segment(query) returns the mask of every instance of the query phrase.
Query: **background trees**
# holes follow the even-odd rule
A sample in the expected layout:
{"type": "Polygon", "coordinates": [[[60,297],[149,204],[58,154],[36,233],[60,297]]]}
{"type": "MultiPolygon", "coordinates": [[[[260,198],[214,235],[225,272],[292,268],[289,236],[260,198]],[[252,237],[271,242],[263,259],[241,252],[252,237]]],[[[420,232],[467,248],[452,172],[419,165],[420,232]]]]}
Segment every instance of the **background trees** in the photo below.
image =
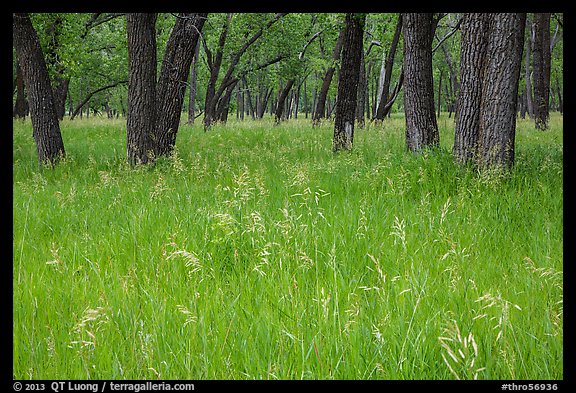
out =
{"type": "MultiPolygon", "coordinates": [[[[157,114],[154,138],[155,156],[172,154],[182,111],[188,111],[188,122],[200,115],[206,129],[216,122],[225,122],[234,111],[238,119],[259,119],[272,115],[278,122],[302,116],[316,126],[321,119],[334,119],[337,112],[339,80],[342,75],[345,15],[333,13],[314,14],[298,13],[279,14],[261,13],[172,14],[159,13],[154,30],[156,41],[156,86],[157,114]]],[[[438,144],[436,118],[446,111],[449,117],[458,109],[460,90],[479,88],[474,80],[461,80],[461,68],[469,63],[459,43],[467,35],[462,26],[463,14],[406,15],[373,13],[366,15],[363,30],[355,112],[355,123],[362,127],[366,118],[381,123],[392,113],[405,111],[407,124],[407,146],[410,151],[438,144]],[[416,25],[411,18],[426,18],[416,25]]],[[[40,13],[29,16],[44,55],[57,117],[100,116],[115,117],[128,115],[128,68],[129,58],[126,14],[109,13],[63,14],[57,13],[40,13]]],[[[547,113],[551,110],[563,110],[562,46],[563,22],[562,14],[529,14],[523,39],[524,55],[521,66],[517,108],[521,115],[534,116],[538,127],[545,130],[547,113]]],[[[25,117],[30,96],[14,51],[13,74],[13,113],[15,118],[25,117]]],[[[466,161],[471,157],[460,148],[464,134],[461,128],[455,135],[455,156],[458,161],[466,161]]],[[[460,127],[465,123],[461,116],[460,127]]]]}

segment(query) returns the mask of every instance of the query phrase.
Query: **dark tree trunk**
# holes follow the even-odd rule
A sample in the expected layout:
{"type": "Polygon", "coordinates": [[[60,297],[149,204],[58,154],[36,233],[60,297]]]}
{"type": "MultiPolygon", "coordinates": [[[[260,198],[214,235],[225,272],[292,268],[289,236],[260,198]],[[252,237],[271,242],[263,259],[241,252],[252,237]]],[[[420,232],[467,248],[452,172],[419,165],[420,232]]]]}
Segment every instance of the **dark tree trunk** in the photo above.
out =
{"type": "Polygon", "coordinates": [[[14,13],[13,18],[13,45],[16,51],[17,60],[22,68],[22,72],[28,95],[33,132],[33,136],[35,140],[40,164],[54,165],[60,158],[65,156],[65,151],[54,103],[51,85],[45,61],[38,37],[27,13],[14,13]]]}
{"type": "Polygon", "coordinates": [[[204,45],[210,74],[206,89],[205,101],[204,124],[205,129],[209,128],[211,125],[215,116],[217,100],[216,95],[216,85],[222,62],[223,53],[229,26],[230,26],[233,14],[229,13],[226,18],[220,34],[218,47],[215,55],[214,56],[208,47],[204,45]]]}
{"type": "Polygon", "coordinates": [[[188,113],[188,119],[187,124],[194,124],[195,114],[196,91],[197,71],[197,67],[199,54],[200,42],[198,41],[195,49],[194,56],[192,62],[190,74],[189,102],[188,113]]]}
{"type": "MultiPolygon", "coordinates": [[[[315,110],[313,114],[313,125],[315,126],[319,125],[321,119],[325,117],[326,107],[326,102],[330,85],[336,68],[332,66],[327,69],[323,79],[322,85],[318,94],[316,102],[315,110]]],[[[344,30],[342,30],[339,35],[332,55],[333,64],[339,59],[342,48],[344,36],[344,30]]]]}
{"type": "Polygon", "coordinates": [[[364,117],[366,102],[366,93],[367,79],[365,66],[364,59],[364,50],[361,55],[359,74],[359,78],[357,90],[356,120],[359,128],[364,128],[365,124],[365,115],[364,117]]]}
{"type": "Polygon", "coordinates": [[[550,23],[551,13],[534,13],[534,35],[533,58],[534,104],[534,114],[535,124],[537,129],[544,130],[548,128],[549,110],[550,72],[551,63],[550,42],[550,23]]]}
{"type": "Polygon", "coordinates": [[[390,49],[390,50],[386,59],[385,72],[382,93],[380,97],[379,104],[375,114],[374,119],[382,121],[385,117],[387,113],[385,113],[384,108],[389,102],[390,87],[392,72],[393,65],[396,52],[402,28],[402,15],[399,15],[390,49]]]}
{"type": "Polygon", "coordinates": [[[403,15],[404,31],[404,102],[406,122],[406,145],[408,150],[414,152],[419,151],[425,147],[434,147],[439,145],[439,135],[434,108],[433,78],[432,71],[432,42],[437,22],[432,13],[407,13],[403,15]]]}
{"type": "Polygon", "coordinates": [[[486,56],[486,48],[488,37],[488,25],[491,15],[487,13],[468,13],[463,16],[463,21],[461,25],[461,41],[460,60],[461,64],[460,91],[458,98],[458,111],[455,117],[455,138],[453,148],[453,154],[457,162],[463,164],[475,160],[477,152],[480,121],[480,107],[484,60],[486,56]]]}
{"type": "Polygon", "coordinates": [[[129,74],[128,87],[127,145],[127,158],[130,165],[145,164],[154,160],[153,153],[154,148],[153,141],[157,116],[156,107],[156,33],[155,29],[156,21],[156,13],[131,13],[127,15],[128,65],[129,74]]]}
{"type": "Polygon", "coordinates": [[[486,48],[488,55],[486,59],[482,90],[479,143],[480,149],[478,166],[482,168],[491,167],[510,169],[514,162],[516,118],[519,76],[521,67],[523,44],[523,35],[526,18],[526,13],[495,13],[492,18],[490,25],[489,41],[486,48]]]}
{"type": "Polygon", "coordinates": [[[276,106],[275,115],[275,121],[278,125],[282,119],[286,99],[296,79],[292,78],[292,79],[288,80],[286,84],[279,94],[278,101],[276,106]]]}
{"type": "Polygon", "coordinates": [[[22,70],[18,62],[16,62],[16,99],[13,111],[13,117],[18,118],[24,118],[26,115],[26,101],[24,91],[24,79],[22,74],[22,70]]]}
{"type": "Polygon", "coordinates": [[[360,70],[360,65],[363,48],[363,31],[366,14],[356,14],[346,13],[341,64],[338,87],[336,113],[334,126],[333,151],[348,150],[352,149],[354,134],[354,124],[357,101],[357,93],[360,70]]]}
{"type": "Polygon", "coordinates": [[[534,116],[533,95],[533,90],[531,81],[532,79],[530,61],[532,50],[532,40],[533,42],[532,28],[527,28],[526,39],[526,47],[524,51],[525,59],[525,87],[526,105],[527,113],[532,120],[534,116]]]}
{"type": "Polygon", "coordinates": [[[465,14],[462,26],[461,73],[461,91],[459,97],[459,108],[456,118],[455,142],[453,151],[456,160],[461,163],[473,162],[478,168],[496,167],[501,168],[510,168],[514,161],[514,146],[518,92],[518,84],[522,59],[523,37],[526,15],[521,13],[511,14],[502,13],[490,14],[465,14]]]}
{"type": "Polygon", "coordinates": [[[460,89],[460,84],[456,70],[451,55],[443,43],[441,46],[444,56],[446,60],[449,72],[449,90],[448,101],[449,119],[453,111],[457,112],[457,101],[456,97],[458,96],[460,89]]]}
{"type": "Polygon", "coordinates": [[[562,90],[560,86],[558,77],[556,76],[555,80],[556,82],[556,89],[558,97],[558,104],[559,108],[558,109],[561,114],[563,114],[563,103],[562,90]]]}
{"type": "Polygon", "coordinates": [[[200,14],[180,14],[177,19],[167,43],[161,69],[156,88],[157,102],[157,110],[156,127],[154,139],[155,156],[167,155],[171,154],[175,145],[186,88],[192,61],[198,40],[208,13],[200,14]]]}
{"type": "Polygon", "coordinates": [[[216,109],[216,113],[217,119],[221,122],[226,124],[229,111],[229,107],[231,99],[232,94],[239,80],[235,80],[233,83],[228,86],[218,102],[216,109]]]}

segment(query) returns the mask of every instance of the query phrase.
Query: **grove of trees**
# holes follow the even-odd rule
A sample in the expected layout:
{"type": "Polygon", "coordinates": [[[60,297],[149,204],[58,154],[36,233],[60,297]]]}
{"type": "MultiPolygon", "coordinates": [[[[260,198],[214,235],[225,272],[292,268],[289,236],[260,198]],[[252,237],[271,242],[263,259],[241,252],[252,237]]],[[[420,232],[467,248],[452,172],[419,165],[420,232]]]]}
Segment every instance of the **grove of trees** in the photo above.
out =
{"type": "Polygon", "coordinates": [[[30,116],[40,164],[54,164],[66,154],[59,126],[61,119],[100,115],[126,118],[127,161],[133,165],[153,163],[158,157],[171,155],[175,145],[182,115],[188,113],[188,124],[201,115],[205,132],[217,123],[225,123],[234,112],[237,118],[261,119],[268,113],[277,123],[303,115],[314,126],[334,120],[333,152],[353,149],[354,129],[364,127],[366,120],[381,126],[392,112],[405,113],[407,150],[415,153],[440,146],[437,118],[442,110],[455,118],[453,158],[463,165],[510,168],[514,162],[514,148],[517,116],[530,116],[538,130],[546,131],[550,110],[563,111],[563,13],[412,13],[392,14],[280,13],[125,13],[22,13],[13,15],[13,118],[30,116]]]}

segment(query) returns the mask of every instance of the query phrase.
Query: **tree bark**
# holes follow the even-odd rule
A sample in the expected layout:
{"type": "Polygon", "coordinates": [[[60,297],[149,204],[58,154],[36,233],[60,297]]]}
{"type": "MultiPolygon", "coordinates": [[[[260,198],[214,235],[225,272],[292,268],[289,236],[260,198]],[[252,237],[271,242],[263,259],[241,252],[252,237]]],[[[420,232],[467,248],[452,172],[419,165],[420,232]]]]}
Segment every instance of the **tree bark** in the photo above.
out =
{"type": "Polygon", "coordinates": [[[402,15],[404,26],[404,101],[406,123],[406,146],[409,151],[416,152],[426,147],[434,147],[439,145],[439,135],[434,108],[433,78],[432,71],[432,42],[437,22],[436,22],[432,13],[407,13],[402,15]]]}
{"type": "Polygon", "coordinates": [[[516,114],[518,91],[518,84],[522,59],[523,39],[526,17],[526,13],[495,13],[491,20],[489,38],[486,50],[489,55],[486,59],[485,69],[483,77],[479,141],[480,151],[478,164],[480,168],[495,168],[510,169],[514,164],[515,144],[516,114]]]}
{"type": "Polygon", "coordinates": [[[197,14],[180,14],[177,19],[167,43],[159,78],[156,86],[157,102],[157,109],[156,128],[153,142],[156,156],[170,155],[175,145],[177,133],[179,126],[186,86],[195,49],[202,29],[207,17],[207,12],[197,14]]]}
{"type": "Polygon", "coordinates": [[[366,14],[355,14],[347,13],[345,19],[341,66],[338,84],[338,89],[333,141],[333,151],[348,150],[352,149],[354,134],[354,125],[357,102],[357,91],[360,72],[360,65],[363,48],[363,31],[366,14]]]}
{"type": "Polygon", "coordinates": [[[481,90],[483,74],[484,60],[486,56],[486,48],[490,14],[486,13],[468,13],[463,16],[461,28],[461,40],[460,61],[461,65],[460,90],[457,103],[458,107],[455,118],[455,138],[453,148],[453,154],[457,162],[464,164],[468,162],[475,161],[477,153],[480,122],[481,98],[481,90]]]}
{"type": "Polygon", "coordinates": [[[536,128],[542,130],[548,129],[549,109],[550,73],[551,62],[550,43],[550,23],[551,13],[534,13],[534,35],[533,58],[534,94],[534,116],[536,128]]]}
{"type": "Polygon", "coordinates": [[[518,92],[518,84],[522,59],[523,37],[526,15],[521,13],[507,13],[487,14],[465,14],[462,29],[461,68],[461,91],[459,97],[459,108],[456,119],[455,141],[453,151],[455,159],[461,163],[473,162],[477,168],[510,168],[514,161],[514,146],[518,92]]]}
{"type": "Polygon", "coordinates": [[[127,147],[127,158],[130,165],[145,164],[154,160],[154,151],[153,138],[156,127],[156,36],[155,25],[157,16],[153,13],[131,13],[126,15],[127,23],[128,57],[129,78],[128,85],[127,147]]]}
{"type": "Polygon", "coordinates": [[[27,88],[33,132],[40,164],[49,164],[53,166],[59,159],[65,156],[65,151],[54,103],[53,94],[43,53],[35,30],[27,13],[14,13],[13,18],[13,45],[16,51],[17,60],[21,66],[24,82],[27,88]]]}

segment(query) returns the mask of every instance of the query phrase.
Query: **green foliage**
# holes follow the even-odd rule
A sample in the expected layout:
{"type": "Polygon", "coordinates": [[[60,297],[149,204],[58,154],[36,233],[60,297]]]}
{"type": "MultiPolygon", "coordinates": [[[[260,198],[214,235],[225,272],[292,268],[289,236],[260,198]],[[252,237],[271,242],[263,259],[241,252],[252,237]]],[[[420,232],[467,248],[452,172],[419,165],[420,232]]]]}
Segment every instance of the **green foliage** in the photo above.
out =
{"type": "Polygon", "coordinates": [[[528,119],[518,121],[516,164],[509,175],[478,173],[454,165],[450,151],[454,124],[444,113],[439,120],[442,148],[415,156],[404,149],[404,118],[395,115],[379,128],[369,125],[356,133],[354,151],[344,154],[331,154],[332,126],[328,123],[314,130],[306,119],[274,125],[273,120],[234,122],[204,132],[201,126],[181,126],[174,156],[159,160],[154,167],[130,168],[125,159],[125,121],[95,118],[61,122],[67,159],[52,170],[38,168],[29,120],[13,124],[13,374],[16,379],[495,379],[563,379],[563,118],[553,113],[549,132],[539,132],[528,119]]]}

